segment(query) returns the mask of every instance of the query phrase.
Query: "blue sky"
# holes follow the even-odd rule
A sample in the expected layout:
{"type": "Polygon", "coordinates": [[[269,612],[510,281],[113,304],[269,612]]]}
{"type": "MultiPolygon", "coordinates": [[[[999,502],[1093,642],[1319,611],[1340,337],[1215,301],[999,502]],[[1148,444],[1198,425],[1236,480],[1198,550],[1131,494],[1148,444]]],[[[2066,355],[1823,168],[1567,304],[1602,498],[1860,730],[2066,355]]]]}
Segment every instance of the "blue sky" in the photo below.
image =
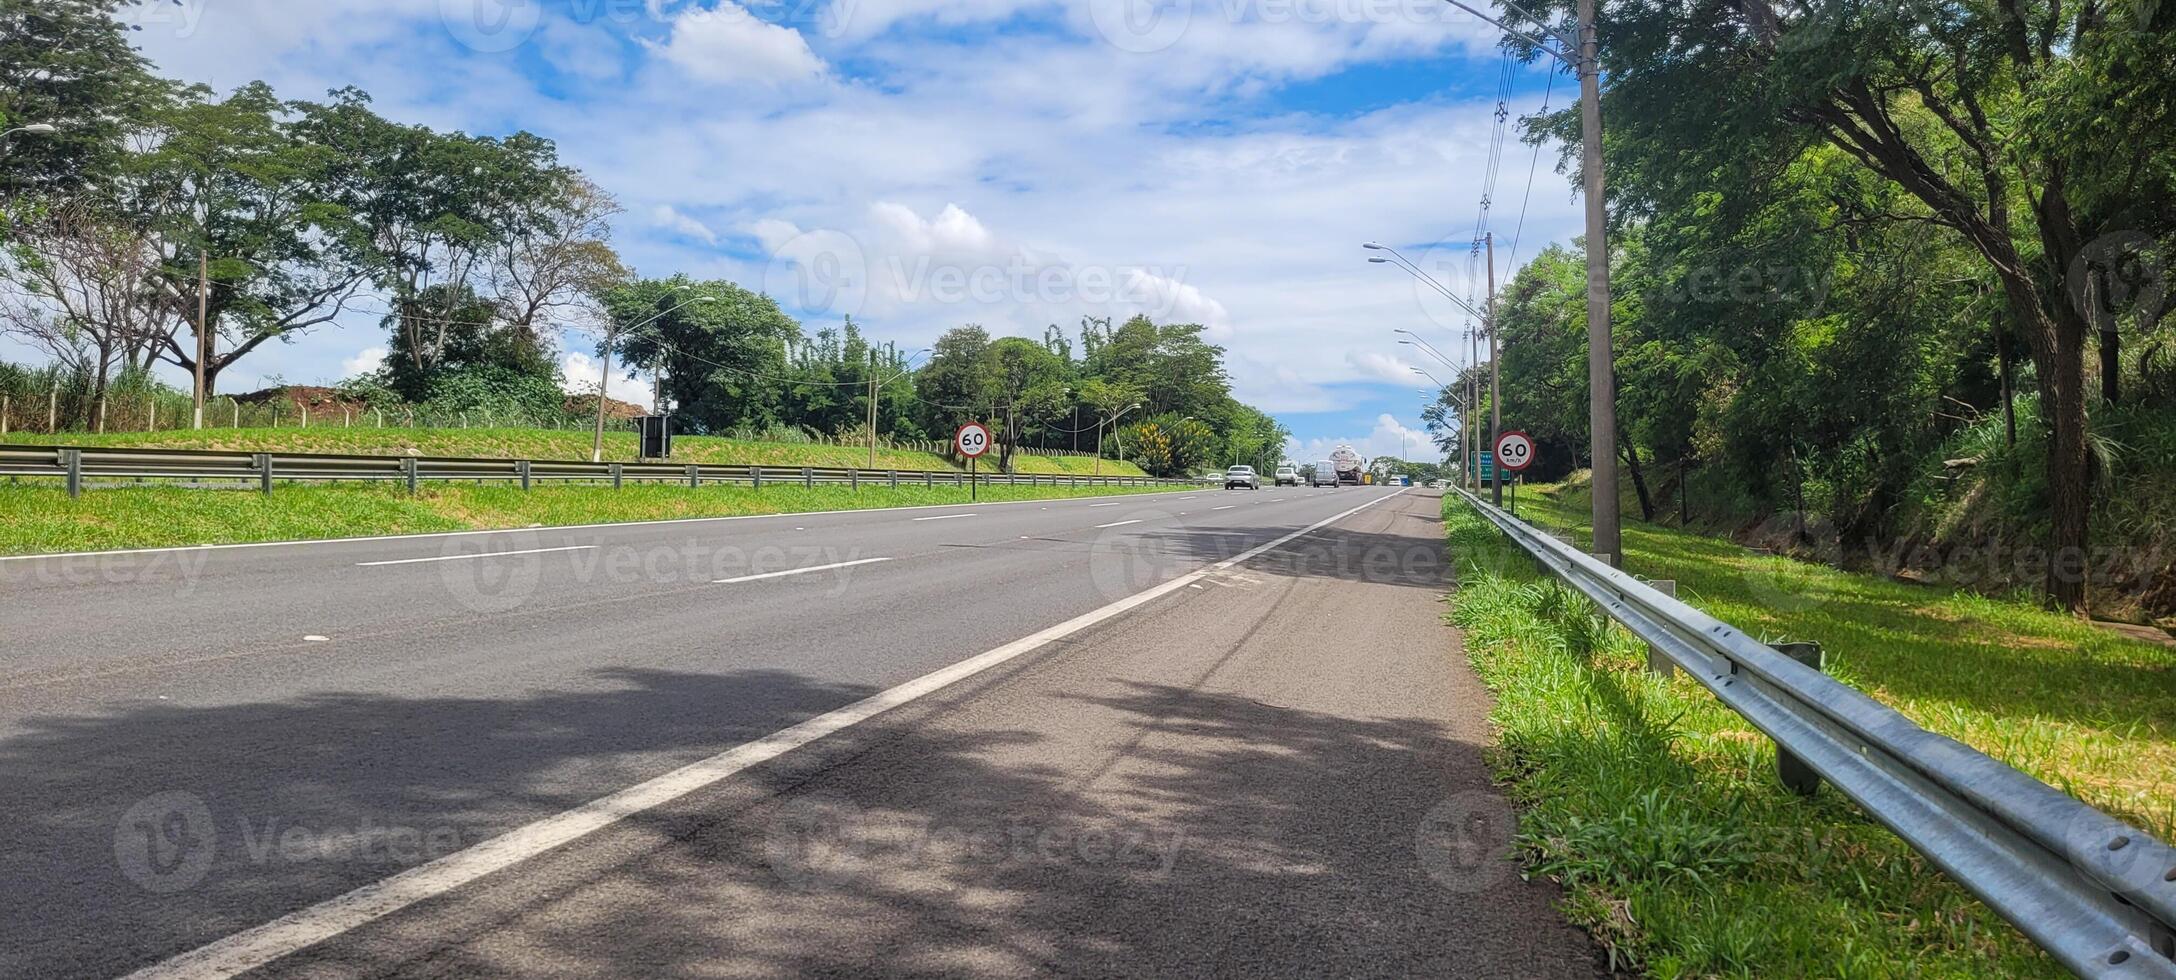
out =
{"type": "MultiPolygon", "coordinates": [[[[1501,64],[1492,29],[1436,0],[755,0],[186,0],[137,11],[142,47],[169,74],[227,89],[262,78],[293,99],[358,85],[392,118],[478,133],[542,133],[623,203],[614,242],[640,274],[724,277],[774,295],[812,331],[849,313],[874,334],[916,348],[962,322],[1029,336],[1088,314],[1203,322],[1228,350],[1238,395],[1277,414],[1297,435],[1294,455],[1312,459],[1340,441],[1391,454],[1419,441],[1416,360],[1391,331],[1418,330],[1455,357],[1464,318],[1390,266],[1366,264],[1361,241],[1390,241],[1463,293],[1480,271],[1470,256],[1501,64]]],[[[255,354],[230,385],[331,382],[368,363],[384,338],[361,318],[255,354]]],[[[1526,212],[1520,261],[1577,231],[1578,203],[1545,147],[1526,212]]],[[[1519,216],[1532,150],[1507,137],[1490,225],[1506,243],[1519,216]]],[[[1540,104],[1545,75],[1520,68],[1510,104],[1515,115],[1540,104]]],[[[585,335],[571,329],[563,340],[570,377],[594,377],[585,335]]],[[[642,381],[617,378],[613,393],[634,398],[642,381]]]]}

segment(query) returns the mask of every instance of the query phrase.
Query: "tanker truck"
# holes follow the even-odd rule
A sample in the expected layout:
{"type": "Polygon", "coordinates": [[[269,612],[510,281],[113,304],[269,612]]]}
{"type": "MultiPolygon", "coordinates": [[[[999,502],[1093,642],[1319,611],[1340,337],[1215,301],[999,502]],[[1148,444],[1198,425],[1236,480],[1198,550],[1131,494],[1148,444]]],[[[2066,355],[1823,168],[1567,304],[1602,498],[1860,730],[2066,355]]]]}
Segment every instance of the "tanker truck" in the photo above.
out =
{"type": "Polygon", "coordinates": [[[1342,486],[1356,486],[1361,485],[1366,460],[1350,445],[1342,445],[1330,454],[1330,459],[1336,470],[1338,484],[1342,486]]]}

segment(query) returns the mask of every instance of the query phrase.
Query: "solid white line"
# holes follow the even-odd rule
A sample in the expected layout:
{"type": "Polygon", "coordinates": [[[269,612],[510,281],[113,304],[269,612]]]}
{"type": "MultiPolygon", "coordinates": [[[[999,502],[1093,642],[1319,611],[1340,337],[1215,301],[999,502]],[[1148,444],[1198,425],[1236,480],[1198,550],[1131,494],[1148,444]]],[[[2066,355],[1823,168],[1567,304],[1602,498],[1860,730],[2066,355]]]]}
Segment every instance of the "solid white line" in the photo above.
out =
{"type": "Polygon", "coordinates": [[[1123,521],[1097,526],[1096,529],[1107,529],[1143,523],[1144,521],[1140,519],[1123,521]]]}
{"type": "Polygon", "coordinates": [[[978,516],[973,513],[963,513],[961,514],[953,514],[915,518],[911,519],[916,522],[938,521],[971,517],[978,516]]]}
{"type": "Polygon", "coordinates": [[[627,818],[712,785],[745,770],[1086,629],[1274,549],[1398,495],[1392,493],[1255,548],[865,699],[575,808],[199,948],[130,975],[145,980],[221,980],[252,970],[568,843],[627,818]]]}
{"type": "Polygon", "coordinates": [[[712,584],[733,584],[793,576],[829,570],[891,561],[895,559],[888,557],[881,557],[816,566],[716,580],[712,584]]]}
{"type": "Polygon", "coordinates": [[[596,545],[575,546],[456,555],[422,558],[356,563],[356,567],[374,567],[462,560],[470,560],[505,556],[537,554],[596,549],[596,545]]]}
{"type": "MultiPolygon", "coordinates": [[[[954,507],[950,504],[935,504],[818,511],[791,511],[783,513],[545,526],[351,537],[215,544],[0,556],[0,563],[12,562],[179,552],[253,549],[278,547],[335,545],[548,531],[626,528],[700,523],[733,522],[797,517],[801,518],[918,511],[954,507]]],[[[980,505],[998,507],[1038,504],[1048,497],[1021,501],[994,501],[980,505]]],[[[1133,493],[1104,496],[1140,498],[1151,494],[1133,493]]],[[[1098,499],[1094,496],[1069,499],[1098,499]]]]}
{"type": "Polygon", "coordinates": [[[1090,508],[1110,507],[1121,506],[1123,502],[1112,502],[1110,503],[1105,503],[1091,504],[1090,508]]]}

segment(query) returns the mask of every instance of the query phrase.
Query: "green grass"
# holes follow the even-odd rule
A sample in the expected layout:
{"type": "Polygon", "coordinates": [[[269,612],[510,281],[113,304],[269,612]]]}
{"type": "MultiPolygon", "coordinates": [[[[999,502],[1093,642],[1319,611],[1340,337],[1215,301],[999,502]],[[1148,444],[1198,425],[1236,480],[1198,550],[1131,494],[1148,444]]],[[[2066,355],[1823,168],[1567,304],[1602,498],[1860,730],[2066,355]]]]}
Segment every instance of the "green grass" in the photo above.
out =
{"type": "MultiPolygon", "coordinates": [[[[281,485],[274,493],[153,487],[95,489],[72,501],[57,487],[0,484],[0,553],[24,554],[378,535],[826,511],[863,508],[967,503],[970,493],[965,488],[880,488],[769,486],[759,491],[744,487],[629,486],[618,490],[586,486],[545,487],[525,492],[509,485],[425,484],[414,497],[395,485],[281,485]]],[[[999,487],[982,487],[978,499],[987,502],[1171,491],[1175,487],[999,487]]]]}
{"type": "MultiPolygon", "coordinates": [[[[1662,681],[1645,673],[1642,645],[1596,617],[1587,603],[1551,582],[1453,497],[1444,512],[1461,575],[1453,612],[1478,672],[1497,694],[1498,768],[1523,810],[1520,844],[1534,870],[1560,878],[1568,888],[1567,912],[1609,946],[1619,962],[1655,976],[2065,976],[2060,967],[1831,788],[1803,801],[1775,781],[1773,745],[1691,680],[1662,681]]],[[[1814,640],[1824,644],[1830,672],[1938,732],[1953,736],[2167,839],[2176,825],[2176,650],[2129,640],[2038,608],[1750,554],[1724,541],[1630,523],[1624,531],[1627,568],[1646,577],[1678,579],[1681,597],[1765,641],[1814,640]]],[[[1520,492],[1521,517],[1578,532],[1583,517],[1545,487],[1520,492]]]]}
{"type": "MultiPolygon", "coordinates": [[[[592,433],[524,428],[463,429],[343,428],[336,425],[310,428],[266,428],[183,430],[95,435],[79,433],[10,433],[6,442],[55,445],[383,455],[412,453],[426,456],[587,460],[592,445],[592,433]]],[[[759,442],[707,436],[678,436],[673,445],[675,461],[728,465],[797,466],[947,471],[961,469],[945,456],[911,450],[879,448],[876,465],[870,468],[867,448],[809,443],[759,442]]],[[[1015,460],[1020,474],[1089,474],[1096,465],[1092,458],[1022,456],[1015,460]]],[[[605,436],[605,459],[633,460],[638,447],[633,433],[611,432],[605,436]]],[[[1146,474],[1135,464],[1104,460],[1103,475],[1139,477],[1146,474]]]]}

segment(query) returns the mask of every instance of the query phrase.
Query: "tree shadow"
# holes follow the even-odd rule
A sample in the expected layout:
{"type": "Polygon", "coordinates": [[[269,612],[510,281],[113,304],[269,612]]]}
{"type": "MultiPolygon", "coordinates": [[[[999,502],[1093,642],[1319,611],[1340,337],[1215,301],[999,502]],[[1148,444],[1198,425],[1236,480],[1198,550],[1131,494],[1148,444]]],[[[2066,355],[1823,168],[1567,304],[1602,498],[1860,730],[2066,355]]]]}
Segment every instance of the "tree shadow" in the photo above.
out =
{"type": "Polygon", "coordinates": [[[1020,730],[963,732],[944,725],[856,732],[852,767],[829,765],[795,775],[782,795],[734,804],[708,793],[642,817],[616,843],[544,859],[524,877],[579,885],[504,884],[453,907],[373,926],[274,971],[299,975],[828,976],[1074,976],[1598,976],[1593,945],[1561,920],[1550,885],[1522,881],[1510,856],[1511,811],[1486,785],[1480,750],[1426,719],[1334,716],[1170,685],[1126,683],[1115,696],[1070,698],[1079,709],[1120,720],[1117,750],[1085,770],[1076,756],[1049,752],[1052,734],[1020,730]]]}

